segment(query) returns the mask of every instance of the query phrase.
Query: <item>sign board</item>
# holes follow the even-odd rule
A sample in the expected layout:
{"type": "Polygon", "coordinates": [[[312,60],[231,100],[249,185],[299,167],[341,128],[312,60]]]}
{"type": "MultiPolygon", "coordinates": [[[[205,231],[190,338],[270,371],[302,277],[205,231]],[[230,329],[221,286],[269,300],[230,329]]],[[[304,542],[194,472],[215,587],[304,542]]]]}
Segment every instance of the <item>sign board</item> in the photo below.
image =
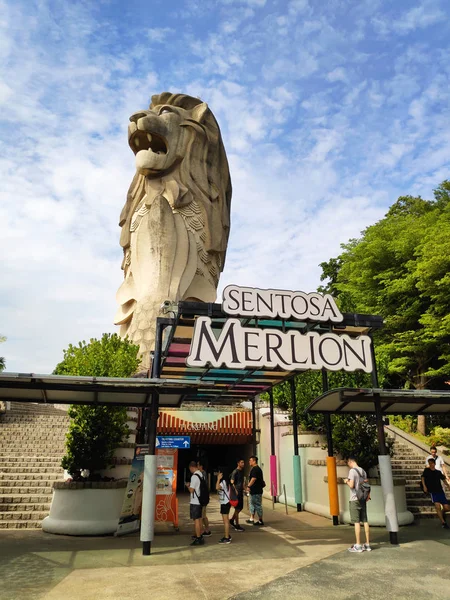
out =
{"type": "MultiPolygon", "coordinates": [[[[304,370],[352,371],[361,370],[369,374],[373,370],[371,340],[367,335],[351,337],[344,333],[308,331],[304,333],[297,329],[287,328],[285,332],[273,328],[245,327],[239,318],[228,318],[218,337],[213,330],[211,317],[196,318],[190,350],[186,363],[189,367],[203,367],[210,365],[215,368],[225,367],[232,369],[280,368],[287,371],[304,370]]],[[[228,314],[250,317],[280,318],[287,320],[340,323],[343,317],[331,296],[314,293],[293,292],[277,290],[262,290],[229,286],[224,290],[222,310],[228,314]]]]}
{"type": "Polygon", "coordinates": [[[190,448],[190,436],[156,436],[156,448],[167,448],[186,449],[190,448]]]}
{"type": "MultiPolygon", "coordinates": [[[[156,449],[157,463],[155,521],[162,522],[171,522],[178,528],[178,507],[176,493],[178,451],[174,449],[156,449]]],[[[139,530],[142,506],[144,471],[144,458],[148,451],[148,445],[138,445],[135,450],[135,454],[132,463],[116,535],[122,535],[139,530]]]]}

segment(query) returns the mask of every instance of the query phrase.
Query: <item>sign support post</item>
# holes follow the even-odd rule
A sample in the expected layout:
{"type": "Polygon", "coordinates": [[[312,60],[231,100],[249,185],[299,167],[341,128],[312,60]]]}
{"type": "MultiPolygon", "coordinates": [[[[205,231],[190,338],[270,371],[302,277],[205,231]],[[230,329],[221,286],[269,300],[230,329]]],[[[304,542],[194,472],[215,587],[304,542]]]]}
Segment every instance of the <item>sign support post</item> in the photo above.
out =
{"type": "Polygon", "coordinates": [[[295,378],[293,377],[290,381],[291,391],[292,413],[294,447],[293,465],[295,501],[297,505],[297,512],[302,512],[302,497],[301,458],[299,454],[298,431],[296,393],[295,378]]]}
{"type": "Polygon", "coordinates": [[[273,389],[271,388],[269,392],[270,404],[270,424],[271,444],[270,467],[271,493],[272,498],[274,503],[277,502],[278,489],[277,488],[278,481],[277,472],[277,460],[275,452],[274,417],[274,408],[273,389]]]}
{"type": "MultiPolygon", "coordinates": [[[[332,436],[332,426],[330,414],[324,414],[326,428],[327,446],[328,455],[327,460],[328,490],[329,494],[330,514],[332,517],[334,527],[335,526],[339,525],[339,501],[337,479],[337,472],[336,457],[334,456],[334,452],[332,436]]],[[[329,388],[328,381],[328,374],[323,368],[322,373],[322,382],[323,392],[327,392],[329,388]]]]}

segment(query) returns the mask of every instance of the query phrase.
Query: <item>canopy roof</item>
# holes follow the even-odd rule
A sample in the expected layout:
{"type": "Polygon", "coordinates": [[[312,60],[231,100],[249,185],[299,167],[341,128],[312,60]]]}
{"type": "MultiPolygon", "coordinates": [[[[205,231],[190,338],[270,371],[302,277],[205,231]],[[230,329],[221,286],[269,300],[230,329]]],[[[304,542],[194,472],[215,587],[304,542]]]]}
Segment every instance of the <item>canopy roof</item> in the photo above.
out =
{"type": "Polygon", "coordinates": [[[9,373],[0,373],[0,401],[14,401],[59,404],[73,404],[90,405],[101,404],[138,407],[147,405],[151,403],[152,392],[158,391],[160,407],[170,407],[179,406],[183,397],[187,393],[193,393],[197,388],[198,382],[194,380],[189,381],[140,378],[119,378],[68,376],[9,373]]]}
{"type": "Polygon", "coordinates": [[[305,412],[310,413],[352,414],[375,413],[375,401],[379,398],[382,414],[439,414],[439,415],[450,413],[450,391],[428,390],[404,390],[367,389],[338,388],[329,391],[317,398],[306,408],[305,412]]]}
{"type": "MultiPolygon", "coordinates": [[[[178,313],[174,319],[170,320],[172,324],[168,329],[164,340],[160,375],[169,379],[182,379],[186,381],[197,381],[197,388],[188,390],[183,401],[209,401],[224,404],[251,400],[257,395],[294,376],[298,371],[287,371],[279,369],[255,369],[251,370],[207,367],[190,367],[185,363],[190,350],[196,316],[209,316],[212,320],[212,328],[217,338],[229,316],[223,312],[220,304],[189,302],[179,302],[178,313]]],[[[281,331],[296,330],[304,333],[310,331],[344,333],[350,336],[357,336],[365,334],[382,327],[382,318],[377,316],[345,313],[343,322],[338,324],[290,320],[252,318],[244,317],[240,318],[242,325],[248,327],[270,328],[281,331]]]]}

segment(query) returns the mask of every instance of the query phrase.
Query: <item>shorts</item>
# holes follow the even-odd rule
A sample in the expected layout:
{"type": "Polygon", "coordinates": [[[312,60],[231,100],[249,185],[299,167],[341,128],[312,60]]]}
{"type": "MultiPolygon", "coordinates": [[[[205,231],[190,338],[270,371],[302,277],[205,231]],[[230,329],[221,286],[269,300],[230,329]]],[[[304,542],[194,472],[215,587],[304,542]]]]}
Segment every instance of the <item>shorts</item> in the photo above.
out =
{"type": "Polygon", "coordinates": [[[231,504],[229,502],[225,504],[220,504],[220,514],[225,515],[229,514],[231,508],[231,504]]]}
{"type": "Polygon", "coordinates": [[[431,498],[433,503],[439,503],[443,505],[448,504],[448,501],[444,492],[438,492],[436,493],[431,493],[431,498]]]}
{"type": "Polygon", "coordinates": [[[202,506],[195,504],[190,504],[190,518],[193,520],[201,519],[202,517],[202,506]]]}
{"type": "Polygon", "coordinates": [[[367,514],[367,506],[366,502],[361,502],[358,500],[350,501],[349,503],[350,519],[352,524],[359,523],[368,523],[367,514]]]}
{"type": "Polygon", "coordinates": [[[262,494],[255,494],[251,495],[250,493],[249,500],[249,509],[251,514],[256,514],[261,518],[263,514],[262,503],[262,494]]]}
{"type": "Polygon", "coordinates": [[[243,494],[239,493],[237,497],[238,503],[235,508],[236,512],[239,512],[243,510],[244,504],[243,494]]]}

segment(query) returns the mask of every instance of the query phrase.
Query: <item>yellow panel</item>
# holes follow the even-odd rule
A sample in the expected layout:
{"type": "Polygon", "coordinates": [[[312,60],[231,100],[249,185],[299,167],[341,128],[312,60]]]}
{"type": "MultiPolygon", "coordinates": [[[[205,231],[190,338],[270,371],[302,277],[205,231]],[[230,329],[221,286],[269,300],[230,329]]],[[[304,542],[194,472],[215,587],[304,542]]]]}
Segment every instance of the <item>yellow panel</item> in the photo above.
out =
{"type": "Polygon", "coordinates": [[[175,331],[174,337],[179,338],[188,339],[192,339],[193,331],[193,327],[187,326],[178,325],[175,331]]]}

